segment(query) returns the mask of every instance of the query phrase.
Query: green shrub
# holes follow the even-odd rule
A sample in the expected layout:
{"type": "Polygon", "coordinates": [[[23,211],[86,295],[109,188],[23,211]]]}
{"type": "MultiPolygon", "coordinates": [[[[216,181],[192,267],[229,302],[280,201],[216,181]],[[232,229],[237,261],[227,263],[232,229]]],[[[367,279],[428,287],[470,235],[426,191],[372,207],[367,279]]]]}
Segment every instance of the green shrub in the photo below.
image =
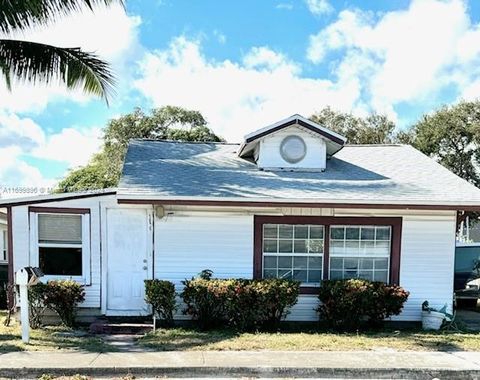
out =
{"type": "Polygon", "coordinates": [[[145,280],[145,301],[152,306],[153,313],[160,318],[165,325],[170,326],[173,324],[173,314],[176,308],[175,297],[175,287],[173,282],[155,279],[153,280],[145,280]]]}
{"type": "Polygon", "coordinates": [[[353,330],[360,328],[362,324],[366,323],[371,326],[378,326],[386,318],[400,313],[406,300],[408,299],[409,293],[402,288],[396,285],[388,285],[381,282],[373,282],[361,279],[351,279],[347,280],[324,280],[319,290],[319,295],[320,305],[318,309],[320,315],[320,319],[325,322],[331,327],[338,329],[353,330]]]}
{"type": "Polygon", "coordinates": [[[225,298],[225,293],[218,285],[218,280],[211,280],[199,277],[183,281],[184,288],[181,295],[186,307],[183,313],[192,316],[196,321],[201,329],[207,329],[219,326],[224,322],[225,314],[224,308],[225,298]]]}
{"type": "Polygon", "coordinates": [[[49,281],[46,286],[45,293],[45,305],[50,309],[56,312],[59,316],[63,324],[68,327],[73,327],[75,323],[77,308],[78,303],[84,302],[85,296],[84,287],[76,282],[71,280],[60,280],[58,281],[49,281]]]}
{"type": "Polygon", "coordinates": [[[181,295],[187,307],[183,312],[190,315],[198,322],[200,328],[205,329],[220,326],[228,325],[240,331],[246,331],[258,329],[276,327],[282,318],[288,313],[288,309],[297,302],[300,284],[295,281],[271,279],[260,280],[240,279],[217,279],[200,277],[184,281],[185,286],[181,295]]]}
{"type": "Polygon", "coordinates": [[[36,329],[40,328],[43,323],[43,318],[46,308],[45,300],[47,285],[42,283],[39,283],[28,288],[29,314],[29,319],[31,328],[36,329]]]}
{"type": "Polygon", "coordinates": [[[257,280],[256,283],[257,292],[261,293],[261,304],[264,309],[263,323],[264,327],[271,328],[277,327],[282,319],[288,314],[291,307],[297,303],[300,287],[300,282],[280,279],[266,279],[262,280],[257,280]]]}

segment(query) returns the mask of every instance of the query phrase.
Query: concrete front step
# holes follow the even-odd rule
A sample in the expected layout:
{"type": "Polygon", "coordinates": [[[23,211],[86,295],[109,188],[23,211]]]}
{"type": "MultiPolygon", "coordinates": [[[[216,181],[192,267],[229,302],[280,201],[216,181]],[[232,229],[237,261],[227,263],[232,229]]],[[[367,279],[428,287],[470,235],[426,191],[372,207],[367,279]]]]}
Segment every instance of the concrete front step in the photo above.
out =
{"type": "Polygon", "coordinates": [[[112,321],[108,319],[98,319],[91,323],[89,329],[91,333],[96,334],[124,335],[138,335],[146,333],[152,331],[153,327],[153,323],[143,322],[131,322],[112,321]]]}

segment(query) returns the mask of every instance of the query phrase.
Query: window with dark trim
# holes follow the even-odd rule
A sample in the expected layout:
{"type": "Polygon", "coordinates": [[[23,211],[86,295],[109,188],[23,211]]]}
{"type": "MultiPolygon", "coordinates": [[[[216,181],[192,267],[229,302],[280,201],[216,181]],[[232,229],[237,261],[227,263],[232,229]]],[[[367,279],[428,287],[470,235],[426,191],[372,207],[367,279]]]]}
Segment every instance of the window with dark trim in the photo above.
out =
{"type": "Polygon", "coordinates": [[[306,284],[318,285],[322,278],[324,243],[324,227],[320,225],[267,224],[263,224],[263,278],[270,278],[294,279],[306,284]]]}
{"type": "Polygon", "coordinates": [[[389,267],[391,248],[391,226],[372,226],[332,225],[330,228],[330,267],[329,279],[338,279],[361,278],[373,281],[379,281],[387,283],[389,276],[389,267]]]}
{"type": "Polygon", "coordinates": [[[402,217],[328,217],[299,216],[255,216],[254,247],[254,278],[272,277],[297,279],[302,282],[302,290],[313,290],[320,284],[320,280],[340,278],[361,278],[398,284],[399,278],[402,217]],[[310,259],[314,265],[310,266],[310,259]]]}

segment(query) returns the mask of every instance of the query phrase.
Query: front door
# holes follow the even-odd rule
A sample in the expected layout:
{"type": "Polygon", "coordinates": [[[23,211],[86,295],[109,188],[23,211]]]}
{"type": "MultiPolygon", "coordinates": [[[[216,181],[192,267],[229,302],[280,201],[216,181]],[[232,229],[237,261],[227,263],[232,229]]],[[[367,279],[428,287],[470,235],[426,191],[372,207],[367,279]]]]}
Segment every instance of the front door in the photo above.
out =
{"type": "Polygon", "coordinates": [[[107,315],[144,315],[149,313],[144,299],[144,280],[150,278],[151,268],[152,235],[151,226],[151,215],[149,210],[130,208],[113,208],[107,209],[106,230],[107,288],[107,304],[106,311],[107,315]]]}

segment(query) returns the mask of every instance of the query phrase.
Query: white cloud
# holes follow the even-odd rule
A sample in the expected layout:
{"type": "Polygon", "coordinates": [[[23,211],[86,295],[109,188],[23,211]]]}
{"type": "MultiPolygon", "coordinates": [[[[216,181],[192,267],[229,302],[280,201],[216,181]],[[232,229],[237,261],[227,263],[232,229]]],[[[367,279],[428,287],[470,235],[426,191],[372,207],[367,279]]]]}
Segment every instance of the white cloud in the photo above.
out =
{"type": "MultiPolygon", "coordinates": [[[[84,128],[80,127],[63,129],[56,133],[46,134],[39,125],[29,118],[22,118],[15,114],[0,110],[0,187],[11,186],[50,186],[57,180],[44,175],[36,168],[25,161],[25,157],[45,159],[65,163],[70,168],[86,164],[93,154],[99,150],[101,143],[101,128],[84,128]]],[[[10,194],[18,196],[26,194],[10,194]]]]}
{"type": "Polygon", "coordinates": [[[407,10],[393,11],[378,15],[357,10],[343,10],[336,21],[311,37],[307,56],[313,63],[323,63],[330,52],[335,51],[340,52],[341,57],[335,72],[341,81],[346,76],[359,79],[370,106],[374,109],[391,113],[394,105],[403,102],[432,101],[444,88],[456,89],[461,92],[478,72],[478,62],[480,58],[480,25],[472,25],[465,3],[461,0],[413,0],[407,10]]]}
{"type": "MultiPolygon", "coordinates": [[[[94,14],[90,11],[84,11],[65,17],[50,25],[10,36],[10,37],[32,41],[45,43],[63,47],[81,47],[84,51],[92,52],[111,63],[113,70],[119,78],[123,79],[128,71],[127,66],[133,55],[137,54],[141,48],[138,39],[138,29],[141,22],[140,16],[128,16],[120,5],[113,5],[109,7],[102,7],[96,8],[94,14]]],[[[61,84],[53,84],[49,86],[38,84],[34,86],[27,83],[14,83],[12,93],[7,90],[3,80],[0,80],[0,108],[18,112],[34,111],[39,112],[44,109],[49,102],[71,100],[82,103],[87,102],[91,97],[84,94],[80,91],[69,91],[61,84]]]]}
{"type": "Polygon", "coordinates": [[[244,56],[243,61],[246,68],[251,69],[259,69],[274,70],[280,68],[286,69],[292,72],[300,72],[300,67],[296,64],[288,60],[286,56],[280,53],[276,52],[265,46],[260,47],[254,47],[244,56]]]}
{"type": "Polygon", "coordinates": [[[50,180],[44,178],[39,170],[23,161],[21,157],[22,152],[22,148],[11,146],[13,147],[0,148],[0,198],[6,198],[16,196],[25,196],[25,193],[13,191],[12,188],[25,187],[49,187],[53,185],[54,181],[50,180]]]}
{"type": "MultiPolygon", "coordinates": [[[[8,184],[12,186],[49,186],[56,180],[45,175],[25,161],[25,157],[48,159],[63,163],[71,167],[85,164],[93,153],[97,151],[100,144],[98,128],[85,128],[73,126],[49,134],[30,118],[18,116],[20,112],[34,113],[43,111],[48,104],[61,101],[72,100],[78,103],[85,103],[93,98],[78,91],[69,91],[61,84],[56,83],[49,86],[38,84],[14,83],[11,93],[7,90],[4,82],[0,78],[0,185],[8,184]]],[[[140,17],[126,14],[120,5],[96,8],[94,13],[85,11],[71,15],[47,26],[8,37],[45,43],[65,47],[80,47],[87,52],[93,52],[110,63],[114,72],[119,80],[118,93],[113,102],[120,102],[123,95],[130,91],[132,72],[132,61],[143,53],[139,40],[140,17]]]]}
{"type": "Polygon", "coordinates": [[[94,153],[98,152],[101,146],[102,132],[100,128],[66,128],[57,133],[49,136],[45,139],[45,143],[33,149],[31,155],[35,157],[63,162],[67,162],[71,168],[87,164],[94,153]]]}
{"type": "Polygon", "coordinates": [[[220,44],[225,44],[227,40],[227,36],[218,30],[216,28],[213,32],[214,37],[215,37],[220,44]]]}
{"type": "Polygon", "coordinates": [[[274,7],[277,9],[288,10],[292,10],[294,7],[292,3],[288,3],[284,2],[285,3],[279,3],[274,7]]]}
{"type": "Polygon", "coordinates": [[[157,106],[172,104],[200,110],[208,120],[214,131],[231,141],[239,141],[246,133],[295,113],[300,113],[307,116],[328,104],[337,108],[350,110],[359,98],[358,83],[348,80],[336,83],[326,80],[300,77],[298,66],[290,62],[283,56],[265,47],[254,48],[246,54],[243,62],[239,63],[228,60],[218,62],[209,60],[202,54],[200,42],[180,37],[173,40],[168,49],[148,53],[140,66],[141,78],[134,83],[136,87],[157,106]]]}
{"type": "Polygon", "coordinates": [[[333,8],[328,1],[329,0],[305,0],[306,3],[308,8],[311,13],[317,16],[331,13],[333,10],[333,8]]]}
{"type": "Polygon", "coordinates": [[[45,139],[44,133],[40,126],[31,119],[29,118],[21,118],[17,115],[0,110],[0,148],[15,146],[21,146],[27,149],[44,143],[45,139]]]}

